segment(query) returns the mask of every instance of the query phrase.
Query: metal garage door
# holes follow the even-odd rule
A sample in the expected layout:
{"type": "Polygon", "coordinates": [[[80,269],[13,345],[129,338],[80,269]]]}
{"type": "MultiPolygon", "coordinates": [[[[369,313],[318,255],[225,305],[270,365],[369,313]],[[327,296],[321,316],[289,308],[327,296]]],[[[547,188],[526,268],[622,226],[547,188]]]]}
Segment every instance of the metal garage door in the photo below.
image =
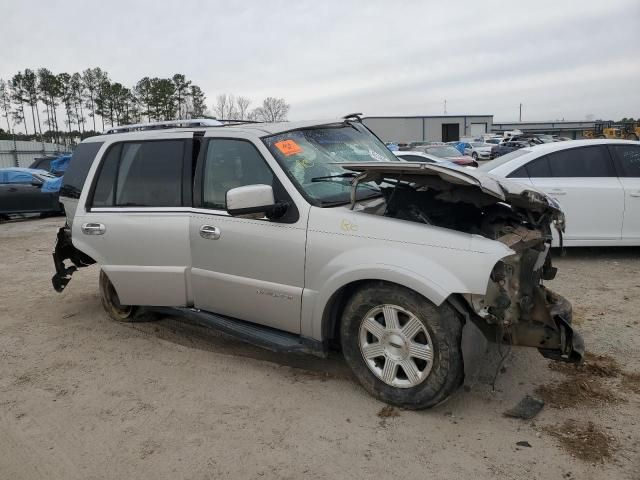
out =
{"type": "Polygon", "coordinates": [[[485,133],[487,133],[487,124],[485,123],[471,123],[471,136],[475,138],[480,136],[485,133]]]}

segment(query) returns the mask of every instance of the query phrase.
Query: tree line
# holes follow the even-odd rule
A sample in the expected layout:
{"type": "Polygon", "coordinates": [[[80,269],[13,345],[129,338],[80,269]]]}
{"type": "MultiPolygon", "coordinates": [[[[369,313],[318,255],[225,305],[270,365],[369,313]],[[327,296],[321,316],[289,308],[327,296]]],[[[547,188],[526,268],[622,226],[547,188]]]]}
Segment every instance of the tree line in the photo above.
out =
{"type": "Polygon", "coordinates": [[[67,73],[54,74],[47,68],[21,70],[8,80],[0,79],[0,116],[5,118],[0,127],[0,138],[12,138],[22,140],[39,140],[69,144],[101,132],[108,126],[157,121],[206,117],[223,119],[265,121],[285,121],[290,106],[283,99],[268,97],[256,108],[250,110],[251,100],[246,97],[229,94],[218,95],[211,114],[206,105],[206,97],[202,89],[183,74],[175,74],[170,78],[144,77],[131,87],[111,80],[109,74],[98,67],[71,74],[67,73]],[[17,131],[16,126],[21,126],[25,133],[17,131]]]}

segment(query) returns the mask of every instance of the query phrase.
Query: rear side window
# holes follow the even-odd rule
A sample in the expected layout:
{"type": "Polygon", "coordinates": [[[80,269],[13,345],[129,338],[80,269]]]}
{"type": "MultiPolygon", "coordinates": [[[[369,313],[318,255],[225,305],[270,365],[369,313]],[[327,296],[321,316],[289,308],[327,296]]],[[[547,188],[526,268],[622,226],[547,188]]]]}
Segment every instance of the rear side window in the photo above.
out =
{"type": "Polygon", "coordinates": [[[522,166],[514,171],[508,175],[506,176],[509,178],[528,178],[529,176],[527,172],[526,166],[522,166]]]}
{"type": "Polygon", "coordinates": [[[82,190],[89,170],[95,158],[97,153],[102,146],[104,142],[90,142],[88,143],[82,143],[76,147],[73,153],[68,167],[64,174],[63,181],[60,191],[60,196],[78,199],[82,190]]]}
{"type": "Polygon", "coordinates": [[[630,145],[611,145],[610,148],[617,163],[620,174],[623,177],[631,177],[640,178],[640,146],[630,145]]]}
{"type": "Polygon", "coordinates": [[[273,174],[268,166],[254,145],[247,141],[228,139],[211,139],[208,144],[203,176],[203,207],[214,209],[226,209],[226,191],[237,187],[258,184],[273,185],[273,174]]]}
{"type": "Polygon", "coordinates": [[[526,165],[526,169],[529,177],[534,178],[544,178],[551,177],[551,171],[549,165],[548,157],[545,156],[532,161],[526,165]]]}
{"type": "Polygon", "coordinates": [[[605,147],[601,146],[589,146],[591,147],[576,148],[555,152],[548,155],[550,169],[552,177],[606,177],[615,176],[612,167],[610,157],[605,147]]]}
{"type": "Polygon", "coordinates": [[[163,140],[162,141],[130,142],[117,144],[110,148],[100,168],[93,195],[92,207],[182,207],[182,179],[185,143],[181,140],[163,140]]]}

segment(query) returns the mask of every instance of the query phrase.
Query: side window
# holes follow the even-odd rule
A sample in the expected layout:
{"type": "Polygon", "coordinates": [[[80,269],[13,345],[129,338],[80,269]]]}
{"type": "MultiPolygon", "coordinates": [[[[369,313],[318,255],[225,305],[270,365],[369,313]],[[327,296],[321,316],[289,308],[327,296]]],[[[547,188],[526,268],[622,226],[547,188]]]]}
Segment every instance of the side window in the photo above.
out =
{"type": "Polygon", "coordinates": [[[508,178],[529,178],[526,167],[522,166],[514,171],[507,175],[508,178]]]}
{"type": "Polygon", "coordinates": [[[130,142],[115,145],[110,148],[101,166],[95,186],[92,207],[128,207],[132,206],[149,207],[178,207],[182,205],[182,180],[184,149],[184,140],[163,140],[162,141],[130,142]]]}
{"type": "Polygon", "coordinates": [[[610,148],[617,163],[621,176],[626,177],[633,177],[640,178],[640,146],[630,145],[610,145],[609,148],[610,148]]]}
{"type": "Polygon", "coordinates": [[[229,139],[212,139],[208,143],[203,175],[203,207],[222,210],[226,209],[226,192],[231,189],[242,186],[257,184],[273,185],[273,174],[255,146],[248,141],[229,139]]]}
{"type": "Polygon", "coordinates": [[[548,155],[529,162],[526,166],[527,173],[530,178],[544,178],[551,177],[551,173],[548,160],[548,155]]]}
{"type": "Polygon", "coordinates": [[[102,146],[104,142],[87,142],[81,144],[76,147],[73,153],[67,169],[64,175],[62,185],[60,191],[61,196],[78,199],[82,190],[89,170],[95,158],[97,153],[102,146]]]}
{"type": "Polygon", "coordinates": [[[599,146],[588,146],[590,147],[575,148],[556,152],[548,155],[552,177],[606,177],[615,176],[612,170],[609,155],[605,147],[599,146]]]}

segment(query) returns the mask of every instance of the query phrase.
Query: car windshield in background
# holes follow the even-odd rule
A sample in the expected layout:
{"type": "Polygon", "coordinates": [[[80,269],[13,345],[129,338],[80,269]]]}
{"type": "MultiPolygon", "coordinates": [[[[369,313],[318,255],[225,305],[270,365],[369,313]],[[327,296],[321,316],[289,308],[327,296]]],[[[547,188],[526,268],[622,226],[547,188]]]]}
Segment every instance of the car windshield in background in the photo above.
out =
{"type": "Polygon", "coordinates": [[[482,171],[490,171],[499,166],[532,151],[528,149],[520,149],[508,153],[490,161],[483,163],[476,169],[482,171]]]}
{"type": "Polygon", "coordinates": [[[458,157],[462,155],[461,152],[454,147],[450,146],[433,146],[435,147],[430,147],[426,149],[426,153],[434,155],[438,157],[458,157]]]}
{"type": "MultiPolygon", "coordinates": [[[[292,131],[264,138],[265,143],[270,151],[304,194],[323,206],[345,203],[350,201],[352,171],[342,168],[339,163],[352,162],[399,161],[397,157],[390,151],[380,141],[361,125],[356,123],[342,123],[292,131]]],[[[357,200],[379,195],[379,187],[374,183],[359,184],[357,200]]]]}

